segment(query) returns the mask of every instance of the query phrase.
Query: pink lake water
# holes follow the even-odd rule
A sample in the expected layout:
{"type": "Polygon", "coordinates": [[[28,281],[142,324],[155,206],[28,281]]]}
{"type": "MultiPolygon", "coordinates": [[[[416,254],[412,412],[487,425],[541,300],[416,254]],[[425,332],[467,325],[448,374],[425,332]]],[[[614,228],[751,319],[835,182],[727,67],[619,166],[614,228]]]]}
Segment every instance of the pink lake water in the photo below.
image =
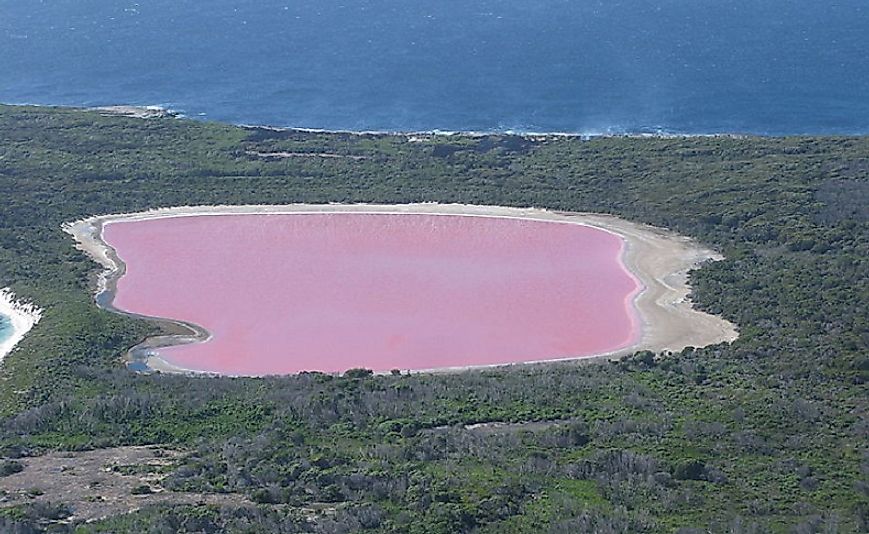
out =
{"type": "Polygon", "coordinates": [[[640,332],[632,301],[640,286],[622,263],[623,240],[614,234],[581,225],[523,219],[448,215],[321,213],[313,214],[188,216],[106,224],[102,236],[126,264],[127,272],[118,282],[114,305],[128,312],[195,323],[213,334],[208,342],[159,349],[160,357],[181,368],[233,375],[289,374],[307,370],[333,372],[361,367],[382,371],[398,368],[415,370],[500,364],[589,356],[623,348],[635,342],[640,332]]]}

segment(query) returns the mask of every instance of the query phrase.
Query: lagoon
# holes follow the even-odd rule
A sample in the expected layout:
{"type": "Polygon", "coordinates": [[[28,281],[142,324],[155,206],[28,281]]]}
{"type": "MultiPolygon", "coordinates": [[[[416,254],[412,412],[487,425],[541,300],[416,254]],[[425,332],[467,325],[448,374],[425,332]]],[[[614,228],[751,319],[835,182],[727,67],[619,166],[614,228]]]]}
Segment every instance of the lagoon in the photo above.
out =
{"type": "Polygon", "coordinates": [[[613,233],[587,226],[534,220],[475,216],[368,213],[310,213],[300,214],[185,216],[106,223],[101,236],[125,264],[125,274],[118,280],[113,306],[123,311],[198,325],[210,335],[206,342],[159,348],[159,357],[175,368],[231,375],[257,376],[312,371],[341,372],[358,366],[378,371],[459,368],[599,355],[626,347],[638,341],[641,328],[632,303],[641,285],[622,263],[624,240],[613,233]]]}

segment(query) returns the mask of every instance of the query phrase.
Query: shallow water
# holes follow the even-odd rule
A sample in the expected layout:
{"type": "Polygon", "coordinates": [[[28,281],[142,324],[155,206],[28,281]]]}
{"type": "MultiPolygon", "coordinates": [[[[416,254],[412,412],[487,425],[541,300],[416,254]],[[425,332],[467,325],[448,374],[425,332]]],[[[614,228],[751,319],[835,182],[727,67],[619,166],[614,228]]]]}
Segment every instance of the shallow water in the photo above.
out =
{"type": "Polygon", "coordinates": [[[0,1],[0,102],[72,105],[160,104],[184,111],[189,116],[251,124],[351,130],[504,130],[587,133],[634,132],[802,134],[869,132],[869,6],[865,0],[606,0],[495,0],[419,2],[400,0],[261,0],[257,2],[174,0],[111,2],[104,0],[54,0],[50,2],[0,1]]]}
{"type": "Polygon", "coordinates": [[[13,333],[12,326],[10,318],[4,315],[0,314],[0,343],[1,343],[8,339],[13,333]]]}
{"type": "Polygon", "coordinates": [[[103,236],[125,262],[128,270],[118,283],[114,306],[131,312],[186,321],[202,326],[214,336],[209,342],[161,349],[161,357],[182,368],[240,375],[286,374],[306,370],[341,371],[358,366],[383,371],[393,369],[425,369],[518,362],[598,354],[630,345],[640,333],[631,302],[639,285],[621,264],[622,238],[598,229],[571,224],[487,217],[347,214],[246,215],[181,217],[107,224],[103,236]]]}

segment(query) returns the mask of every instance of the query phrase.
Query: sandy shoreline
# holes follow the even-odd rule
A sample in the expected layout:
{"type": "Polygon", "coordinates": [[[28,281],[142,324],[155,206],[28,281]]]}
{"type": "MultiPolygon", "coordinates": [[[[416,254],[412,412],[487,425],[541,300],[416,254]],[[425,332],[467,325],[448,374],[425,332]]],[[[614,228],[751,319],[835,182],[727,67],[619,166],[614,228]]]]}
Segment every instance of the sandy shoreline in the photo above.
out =
{"type": "MultiPolygon", "coordinates": [[[[114,308],[111,303],[117,280],[125,273],[125,265],[101,238],[103,226],[117,222],[209,215],[340,213],[400,213],[434,215],[452,215],[528,219],[589,226],[618,235],[625,243],[623,261],[628,271],[639,280],[643,287],[633,300],[636,314],[641,323],[641,334],[635,344],[617,351],[582,358],[616,357],[642,350],[675,352],[689,346],[698,347],[736,340],[738,336],[737,327],[723,319],[694,309],[687,297],[690,292],[686,273],[706,261],[723,259],[720,255],[699,246],[689,239],[664,230],[623,220],[613,216],[597,214],[556,212],[530,208],[423,203],[419,204],[389,205],[362,204],[203,206],[162,208],[136,213],[97,216],[65,224],[62,229],[72,235],[78,247],[104,267],[96,279],[96,300],[101,307],[120,313],[141,317],[114,308]]],[[[130,356],[153,370],[163,372],[198,373],[194,370],[182,369],[154,355],[157,349],[170,345],[207,341],[211,335],[199,326],[163,318],[150,318],[173,326],[180,333],[148,339],[130,350],[130,356]]],[[[522,363],[574,360],[579,358],[561,358],[522,363]]],[[[432,371],[451,371],[463,369],[438,369],[432,371]]]]}
{"type": "Polygon", "coordinates": [[[104,115],[111,116],[122,116],[143,119],[175,117],[177,113],[158,106],[143,106],[121,105],[105,106],[89,108],[85,108],[86,110],[99,112],[104,115]]]}
{"type": "Polygon", "coordinates": [[[9,288],[2,288],[0,291],[0,314],[9,317],[13,331],[11,336],[5,340],[0,342],[0,365],[3,360],[35,325],[38,323],[42,315],[42,310],[32,304],[20,301],[16,298],[9,288]]]}

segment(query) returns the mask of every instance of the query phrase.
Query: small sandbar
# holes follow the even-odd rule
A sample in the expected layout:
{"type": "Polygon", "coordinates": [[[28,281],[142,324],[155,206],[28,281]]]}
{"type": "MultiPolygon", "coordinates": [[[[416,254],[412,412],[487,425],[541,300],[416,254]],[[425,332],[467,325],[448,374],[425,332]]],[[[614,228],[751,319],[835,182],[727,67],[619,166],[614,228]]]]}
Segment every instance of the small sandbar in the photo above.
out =
{"type": "Polygon", "coordinates": [[[438,370],[618,355],[640,350],[664,351],[731,341],[737,337],[736,327],[720,318],[693,309],[688,301],[687,271],[719,256],[671,233],[604,215],[556,213],[543,210],[459,205],[415,204],[407,205],[319,205],[183,207],[90,218],[63,226],[85,251],[106,268],[97,279],[97,302],[114,311],[167,320],[178,333],[149,340],[130,352],[150,368],[166,372],[196,372],[252,376],[293,373],[305,370],[340,372],[349,368],[438,370]]]}

